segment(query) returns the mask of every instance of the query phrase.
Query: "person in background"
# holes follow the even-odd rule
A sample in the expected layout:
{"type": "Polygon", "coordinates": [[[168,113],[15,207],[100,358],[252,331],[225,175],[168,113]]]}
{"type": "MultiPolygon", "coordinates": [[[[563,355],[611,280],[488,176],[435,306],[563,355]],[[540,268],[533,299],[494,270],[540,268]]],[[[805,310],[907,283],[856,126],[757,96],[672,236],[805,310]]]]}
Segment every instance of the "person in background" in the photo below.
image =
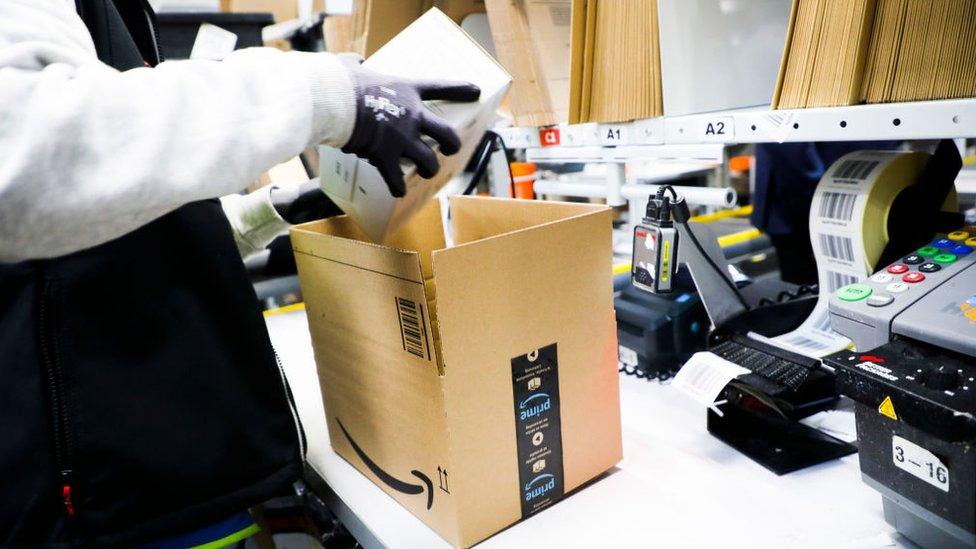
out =
{"type": "Polygon", "coordinates": [[[288,224],[282,216],[305,188],[266,188],[246,196],[233,195],[269,168],[321,143],[342,148],[376,164],[396,197],[405,193],[401,159],[413,161],[420,176],[431,177],[439,170],[436,155],[420,136],[432,137],[446,155],[460,149],[456,132],[423,107],[422,99],[476,101],[480,91],[470,83],[413,81],[379,74],[336,56],[256,48],[237,51],[221,62],[199,60],[163,62],[155,39],[154,16],[147,0],[6,0],[0,3],[0,442],[0,546],[221,546],[249,536],[256,529],[245,509],[289,489],[301,477],[305,452],[303,435],[240,255],[259,250],[288,224]]]}
{"type": "Polygon", "coordinates": [[[843,155],[860,150],[896,150],[902,142],[855,142],[757,144],[755,150],[755,188],[753,192],[753,205],[752,224],[769,235],[776,250],[782,279],[793,284],[812,285],[818,282],[816,261],[810,240],[809,223],[810,208],[817,185],[826,170],[843,155]]]}

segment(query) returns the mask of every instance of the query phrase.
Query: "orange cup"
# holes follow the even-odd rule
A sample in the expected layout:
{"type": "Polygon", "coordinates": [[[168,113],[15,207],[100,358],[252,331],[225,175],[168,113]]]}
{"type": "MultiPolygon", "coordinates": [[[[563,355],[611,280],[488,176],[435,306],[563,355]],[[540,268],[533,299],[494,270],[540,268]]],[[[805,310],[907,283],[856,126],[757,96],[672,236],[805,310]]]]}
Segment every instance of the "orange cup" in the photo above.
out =
{"type": "Polygon", "coordinates": [[[526,199],[534,199],[534,182],[536,178],[536,166],[534,163],[522,162],[512,162],[510,165],[512,174],[515,198],[526,199]]]}

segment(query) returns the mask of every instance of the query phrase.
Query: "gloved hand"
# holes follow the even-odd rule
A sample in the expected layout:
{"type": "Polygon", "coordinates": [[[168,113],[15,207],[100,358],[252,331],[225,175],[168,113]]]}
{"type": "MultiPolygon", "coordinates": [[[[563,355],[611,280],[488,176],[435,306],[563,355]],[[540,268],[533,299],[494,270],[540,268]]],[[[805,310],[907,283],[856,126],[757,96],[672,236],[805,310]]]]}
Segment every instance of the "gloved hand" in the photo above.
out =
{"type": "Polygon", "coordinates": [[[394,197],[404,197],[406,188],[399,161],[405,157],[415,163],[419,176],[431,179],[439,170],[439,163],[434,152],[420,136],[427,135],[439,144],[441,152],[446,155],[456,154],[460,147],[460,139],[454,130],[443,120],[425,108],[422,100],[444,100],[470,102],[478,100],[481,90],[471,83],[452,81],[420,81],[385,75],[360,66],[362,59],[357,56],[341,55],[342,60],[349,70],[355,87],[357,115],[351,137],[342,150],[365,159],[379,170],[394,197]]]}

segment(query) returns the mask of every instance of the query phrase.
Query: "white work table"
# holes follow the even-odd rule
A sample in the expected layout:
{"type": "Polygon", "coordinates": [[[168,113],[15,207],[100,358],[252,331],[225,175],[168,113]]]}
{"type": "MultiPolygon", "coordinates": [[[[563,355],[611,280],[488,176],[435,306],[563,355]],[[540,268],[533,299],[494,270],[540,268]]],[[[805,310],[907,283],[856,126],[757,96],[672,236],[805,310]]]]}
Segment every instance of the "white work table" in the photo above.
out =
{"type": "MultiPolygon", "coordinates": [[[[664,384],[620,376],[624,459],[616,468],[554,506],[499,533],[478,545],[485,548],[566,547],[879,547],[912,545],[883,521],[880,495],[862,483],[856,455],[778,477],[706,433],[705,410],[664,384]]],[[[268,316],[268,327],[293,389],[308,440],[308,461],[329,487],[323,499],[365,547],[424,548],[450,547],[446,542],[331,450],[304,310],[268,316]]]]}

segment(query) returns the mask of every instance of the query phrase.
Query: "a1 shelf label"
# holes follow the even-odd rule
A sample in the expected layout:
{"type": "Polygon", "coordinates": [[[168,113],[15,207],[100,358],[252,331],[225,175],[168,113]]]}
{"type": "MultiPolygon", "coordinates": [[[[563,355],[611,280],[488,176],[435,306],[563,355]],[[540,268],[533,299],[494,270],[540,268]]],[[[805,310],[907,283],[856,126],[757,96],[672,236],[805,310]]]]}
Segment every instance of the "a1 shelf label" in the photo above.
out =
{"type": "Polygon", "coordinates": [[[624,145],[629,143],[629,125],[617,124],[601,124],[599,129],[601,144],[605,146],[624,145]]]}
{"type": "Polygon", "coordinates": [[[713,118],[706,118],[699,124],[698,131],[698,137],[703,142],[727,142],[734,139],[734,119],[731,117],[717,117],[713,118]]]}

